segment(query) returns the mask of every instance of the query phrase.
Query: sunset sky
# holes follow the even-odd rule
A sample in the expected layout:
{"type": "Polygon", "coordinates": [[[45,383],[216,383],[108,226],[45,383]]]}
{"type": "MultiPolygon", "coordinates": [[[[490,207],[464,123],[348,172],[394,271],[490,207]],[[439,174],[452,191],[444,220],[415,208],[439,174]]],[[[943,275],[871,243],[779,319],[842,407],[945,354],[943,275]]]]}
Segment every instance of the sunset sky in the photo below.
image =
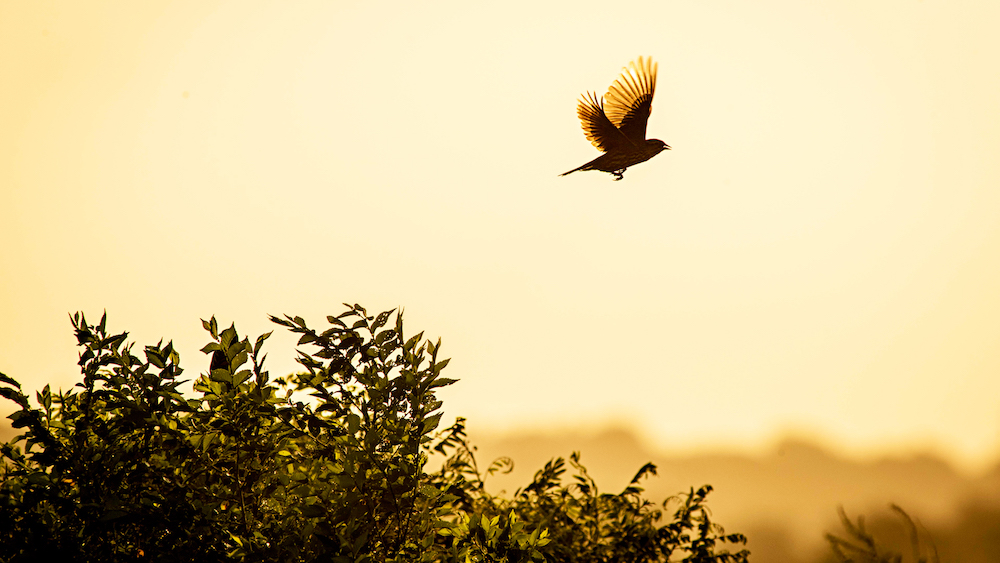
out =
{"type": "MultiPolygon", "coordinates": [[[[657,447],[675,451],[761,451],[789,433],[816,439],[854,457],[931,451],[968,470],[982,470],[1000,459],[1000,4],[995,2],[881,1],[422,2],[41,2],[0,1],[0,371],[35,389],[47,383],[68,388],[79,378],[69,313],[82,310],[94,321],[106,310],[112,330],[127,330],[140,345],[173,338],[190,377],[208,368],[200,319],[214,316],[252,336],[274,329],[267,314],[299,314],[317,325],[355,301],[375,311],[404,306],[408,329],[442,337],[455,385],[442,392],[448,416],[467,416],[471,430],[496,431],[631,426],[657,447]],[[621,183],[597,171],[557,176],[597,156],[578,125],[575,100],[586,90],[604,91],[639,54],[658,61],[660,75],[647,132],[674,148],[629,170],[621,183]]],[[[294,370],[293,338],[276,331],[267,348],[272,375],[294,370]]]]}

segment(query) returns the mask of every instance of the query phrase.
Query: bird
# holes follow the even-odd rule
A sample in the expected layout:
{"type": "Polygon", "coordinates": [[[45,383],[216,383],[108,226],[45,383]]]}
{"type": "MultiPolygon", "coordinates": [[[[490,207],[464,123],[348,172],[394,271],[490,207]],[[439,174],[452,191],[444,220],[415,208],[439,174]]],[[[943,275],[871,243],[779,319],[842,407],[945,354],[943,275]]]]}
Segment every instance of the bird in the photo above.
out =
{"type": "Polygon", "coordinates": [[[657,65],[651,58],[640,57],[625,67],[617,81],[610,86],[607,93],[599,99],[596,92],[586,92],[578,102],[577,113],[587,139],[604,154],[581,166],[559,175],[563,176],[577,171],[596,170],[611,173],[616,181],[623,179],[623,174],[628,167],[648,160],[671,147],[659,139],[646,139],[646,129],[656,85],[657,65]]]}

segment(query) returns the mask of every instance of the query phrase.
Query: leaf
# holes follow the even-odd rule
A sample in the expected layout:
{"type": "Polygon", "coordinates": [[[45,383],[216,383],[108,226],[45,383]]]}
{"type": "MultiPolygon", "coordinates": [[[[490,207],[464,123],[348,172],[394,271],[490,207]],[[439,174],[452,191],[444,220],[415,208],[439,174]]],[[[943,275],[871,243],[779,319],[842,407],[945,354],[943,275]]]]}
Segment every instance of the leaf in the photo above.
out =
{"type": "MultiPolygon", "coordinates": [[[[211,371],[210,377],[212,382],[220,382],[229,384],[233,384],[233,378],[228,369],[216,369],[211,371]]],[[[213,386],[213,392],[217,394],[221,394],[221,387],[217,392],[213,386]]]]}
{"type": "Polygon", "coordinates": [[[431,389],[445,386],[450,385],[458,381],[457,379],[443,378],[435,378],[432,382],[428,387],[428,389],[431,389]]]}
{"type": "Polygon", "coordinates": [[[325,514],[325,510],[319,505],[312,504],[310,505],[303,505],[299,507],[299,509],[303,516],[309,518],[314,518],[323,516],[325,514]]]}
{"type": "Polygon", "coordinates": [[[231,362],[231,368],[235,369],[241,366],[247,362],[248,358],[248,354],[246,350],[243,350],[234,357],[231,362]]]}
{"type": "Polygon", "coordinates": [[[377,333],[375,340],[376,345],[381,346],[395,337],[396,333],[393,329],[388,329],[377,333]]]}
{"type": "Polygon", "coordinates": [[[330,411],[336,413],[334,414],[339,414],[343,412],[343,408],[338,404],[334,402],[323,402],[316,410],[317,413],[321,413],[326,411],[330,411]]]}
{"type": "Polygon", "coordinates": [[[642,467],[640,469],[633,478],[630,483],[635,484],[648,474],[653,476],[657,475],[657,469],[656,465],[651,462],[648,462],[642,467]]]}
{"type": "Polygon", "coordinates": [[[385,325],[388,320],[390,316],[395,310],[395,309],[383,312],[378,315],[372,326],[372,332],[380,328],[385,325]]]}
{"type": "Polygon", "coordinates": [[[51,395],[50,386],[46,385],[41,392],[36,392],[36,397],[39,403],[47,409],[51,409],[51,395]]]}
{"type": "Polygon", "coordinates": [[[259,336],[256,341],[254,348],[254,354],[258,354],[264,342],[272,335],[273,331],[271,331],[266,333],[259,336]]]}
{"type": "Polygon", "coordinates": [[[438,425],[444,413],[438,413],[426,419],[423,424],[422,434],[427,434],[435,429],[438,425]]]}
{"type": "Polygon", "coordinates": [[[118,509],[108,510],[97,519],[101,522],[105,522],[118,519],[128,515],[126,511],[118,509]]]}
{"type": "Polygon", "coordinates": [[[147,349],[145,354],[148,362],[157,368],[162,369],[165,367],[165,363],[160,355],[155,349],[147,349]]]}
{"type": "Polygon", "coordinates": [[[16,389],[7,387],[2,387],[0,390],[0,396],[6,398],[15,402],[25,407],[27,406],[26,398],[21,392],[16,389]]]}
{"type": "Polygon", "coordinates": [[[225,329],[220,336],[220,344],[225,348],[230,347],[234,341],[238,340],[238,335],[235,328],[235,324],[231,324],[229,328],[225,329]]]}
{"type": "Polygon", "coordinates": [[[27,482],[34,485],[42,485],[44,486],[50,484],[50,478],[48,474],[41,472],[37,472],[27,475],[27,482]]]}
{"type": "Polygon", "coordinates": [[[233,385],[240,386],[253,376],[253,374],[250,370],[242,370],[233,375],[233,385]]]}
{"type": "Polygon", "coordinates": [[[404,347],[407,351],[411,351],[419,342],[422,338],[424,333],[422,331],[416,335],[408,339],[404,347]]]}
{"type": "Polygon", "coordinates": [[[100,342],[101,347],[116,350],[127,337],[127,333],[122,333],[120,334],[105,338],[101,343],[100,342]]]}
{"type": "Polygon", "coordinates": [[[8,383],[19,389],[21,388],[19,383],[15,379],[11,378],[0,372],[0,382],[8,383]]]}
{"type": "Polygon", "coordinates": [[[356,434],[360,426],[361,421],[359,416],[353,413],[352,413],[347,416],[348,433],[352,435],[356,434]]]}
{"type": "MultiPolygon", "coordinates": [[[[8,415],[8,418],[12,421],[11,428],[21,428],[29,425],[34,421],[38,419],[38,414],[36,411],[28,410],[20,410],[8,415]]],[[[1,392],[7,389],[0,389],[1,392]]]]}

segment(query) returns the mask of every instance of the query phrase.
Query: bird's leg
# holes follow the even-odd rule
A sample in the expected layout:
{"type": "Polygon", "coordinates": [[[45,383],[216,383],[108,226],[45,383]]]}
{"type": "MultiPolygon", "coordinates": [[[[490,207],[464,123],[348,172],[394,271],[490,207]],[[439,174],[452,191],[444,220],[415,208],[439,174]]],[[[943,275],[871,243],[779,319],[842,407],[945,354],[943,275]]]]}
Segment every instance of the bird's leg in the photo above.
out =
{"type": "Polygon", "coordinates": [[[625,169],[620,169],[612,172],[612,173],[614,177],[614,181],[618,181],[623,179],[623,176],[625,169]]]}

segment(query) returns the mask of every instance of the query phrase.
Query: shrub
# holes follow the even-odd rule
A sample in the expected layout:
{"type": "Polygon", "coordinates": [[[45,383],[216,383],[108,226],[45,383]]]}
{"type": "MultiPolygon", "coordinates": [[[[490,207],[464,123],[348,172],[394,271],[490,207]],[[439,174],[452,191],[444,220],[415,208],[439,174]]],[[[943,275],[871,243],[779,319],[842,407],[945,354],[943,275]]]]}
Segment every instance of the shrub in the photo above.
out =
{"type": "MultiPolygon", "coordinates": [[[[902,551],[885,545],[866,527],[864,516],[859,516],[856,524],[852,522],[842,507],[838,511],[842,525],[845,529],[847,539],[831,534],[825,534],[836,560],[843,563],[900,563],[905,559],[902,551]]],[[[936,546],[926,538],[922,538],[913,519],[898,505],[890,504],[890,509],[901,519],[910,548],[911,560],[915,563],[940,563],[936,546]]]]}
{"type": "Polygon", "coordinates": [[[442,411],[434,390],[455,382],[440,375],[449,360],[439,359],[440,342],[404,335],[402,314],[390,310],[373,317],[356,304],[337,316],[326,317],[330,327],[318,332],[297,316],[271,319],[299,336],[301,372],[272,380],[265,369],[262,348],[270,332],[252,341],[241,337],[233,326],[220,331],[216,320],[202,321],[212,340],[202,351],[212,355],[210,371],[194,379],[192,392],[183,394],[179,354],[168,341],[136,350],[125,333],[109,334],[105,316],[94,326],[80,313],[71,317],[79,345],[82,382],[68,392],[41,389],[33,407],[15,379],[0,373],[0,394],[20,407],[8,418],[24,433],[0,447],[5,461],[0,467],[0,561],[331,561],[335,562],[582,561],[633,561],[746,562],[748,551],[727,551],[747,541],[711,522],[705,503],[708,485],[656,506],[642,498],[640,480],[656,471],[647,464],[620,495],[600,493],[575,453],[569,461],[575,472],[573,482],[562,484],[566,461],[554,458],[510,499],[488,495],[483,480],[512,463],[503,458],[480,472],[461,419],[439,431],[442,411]],[[427,469],[432,455],[442,460],[438,470],[427,469]]]}

